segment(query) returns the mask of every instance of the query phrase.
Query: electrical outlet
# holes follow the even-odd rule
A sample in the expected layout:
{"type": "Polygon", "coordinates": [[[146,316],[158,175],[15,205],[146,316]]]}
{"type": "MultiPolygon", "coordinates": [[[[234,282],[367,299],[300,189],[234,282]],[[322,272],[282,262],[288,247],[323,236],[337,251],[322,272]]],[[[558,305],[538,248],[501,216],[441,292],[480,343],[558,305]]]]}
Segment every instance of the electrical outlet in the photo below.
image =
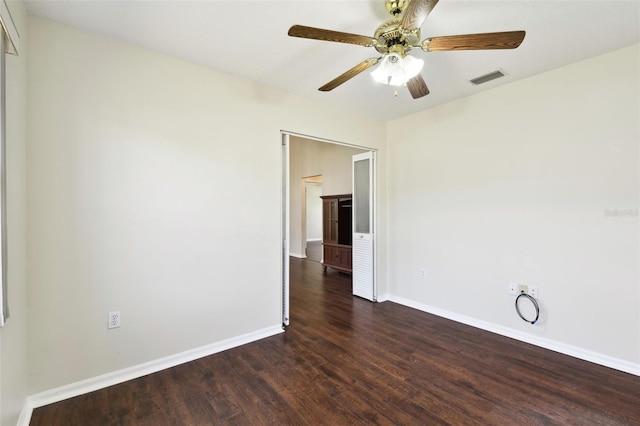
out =
{"type": "Polygon", "coordinates": [[[116,328],[120,327],[121,323],[121,320],[120,311],[113,311],[108,313],[108,329],[116,328]]]}
{"type": "Polygon", "coordinates": [[[423,268],[422,268],[419,270],[419,274],[420,278],[426,278],[426,270],[423,268]]]}
{"type": "Polygon", "coordinates": [[[517,294],[517,289],[518,285],[515,283],[509,283],[508,294],[511,295],[516,296],[517,294]]]}
{"type": "Polygon", "coordinates": [[[520,284],[518,290],[519,294],[525,292],[523,293],[528,294],[528,286],[523,284],[520,284]]]}
{"type": "Polygon", "coordinates": [[[538,289],[537,287],[530,287],[529,292],[528,294],[533,297],[537,299],[539,298],[539,294],[538,289]]]}

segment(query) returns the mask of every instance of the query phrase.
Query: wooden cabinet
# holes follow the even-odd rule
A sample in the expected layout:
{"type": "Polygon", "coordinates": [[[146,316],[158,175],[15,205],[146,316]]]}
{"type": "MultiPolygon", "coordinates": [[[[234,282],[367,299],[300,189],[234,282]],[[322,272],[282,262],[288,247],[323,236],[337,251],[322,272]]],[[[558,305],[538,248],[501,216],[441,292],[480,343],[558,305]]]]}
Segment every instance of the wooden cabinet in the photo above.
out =
{"type": "Polygon", "coordinates": [[[351,273],[352,269],[352,194],[341,194],[343,195],[321,196],[323,203],[323,265],[325,268],[330,267],[343,272],[351,273]]]}
{"type": "Polygon", "coordinates": [[[331,267],[346,272],[352,272],[352,247],[337,246],[325,245],[323,253],[324,258],[323,263],[324,267],[331,267]]]}

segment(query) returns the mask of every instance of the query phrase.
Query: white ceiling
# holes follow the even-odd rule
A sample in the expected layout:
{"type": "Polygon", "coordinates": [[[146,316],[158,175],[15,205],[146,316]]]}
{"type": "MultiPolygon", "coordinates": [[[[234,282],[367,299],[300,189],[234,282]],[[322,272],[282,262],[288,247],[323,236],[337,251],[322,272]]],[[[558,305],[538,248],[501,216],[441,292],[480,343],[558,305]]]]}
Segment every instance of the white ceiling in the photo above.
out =
{"type": "Polygon", "coordinates": [[[287,32],[291,25],[298,24],[370,36],[379,24],[390,17],[384,9],[384,0],[359,0],[355,1],[311,0],[160,1],[156,0],[138,1],[124,0],[90,1],[26,0],[26,6],[30,14],[122,40],[166,54],[328,104],[336,108],[352,110],[374,118],[393,119],[591,57],[640,42],[640,0],[584,0],[578,1],[502,0],[441,0],[422,26],[422,37],[514,30],[525,30],[527,34],[521,46],[514,50],[485,51],[425,52],[413,49],[412,54],[426,60],[422,73],[431,93],[424,98],[413,100],[406,89],[400,88],[398,97],[394,97],[395,88],[374,83],[366,71],[330,92],[318,92],[318,88],[365,59],[379,56],[374,49],[351,45],[288,37],[287,32]],[[508,76],[479,86],[473,86],[468,80],[498,69],[503,70],[508,76]]]}

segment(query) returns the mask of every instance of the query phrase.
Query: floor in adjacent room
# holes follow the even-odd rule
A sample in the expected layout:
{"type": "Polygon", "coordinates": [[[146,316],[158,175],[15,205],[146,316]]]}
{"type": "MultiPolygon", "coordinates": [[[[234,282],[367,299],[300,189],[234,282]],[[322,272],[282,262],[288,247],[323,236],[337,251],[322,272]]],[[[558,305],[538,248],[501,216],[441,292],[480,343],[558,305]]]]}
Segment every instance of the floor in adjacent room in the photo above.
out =
{"type": "Polygon", "coordinates": [[[640,378],[464,325],[390,302],[372,303],[351,295],[351,277],[329,269],[325,274],[320,263],[303,259],[291,259],[291,324],[284,333],[134,380],[33,410],[31,425],[204,425],[219,424],[242,425],[347,425],[355,424],[425,425],[637,425],[640,421],[640,378]]]}

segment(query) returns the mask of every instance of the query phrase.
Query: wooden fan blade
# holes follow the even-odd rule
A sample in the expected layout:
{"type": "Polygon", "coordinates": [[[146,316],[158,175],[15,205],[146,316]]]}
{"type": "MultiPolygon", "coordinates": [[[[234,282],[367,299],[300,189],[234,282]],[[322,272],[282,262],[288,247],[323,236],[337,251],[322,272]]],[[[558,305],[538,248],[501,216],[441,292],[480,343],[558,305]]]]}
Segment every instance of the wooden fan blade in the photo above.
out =
{"type": "Polygon", "coordinates": [[[288,32],[288,36],[335,42],[345,43],[358,45],[368,47],[375,46],[376,40],[371,37],[323,29],[298,25],[293,25],[288,32]]]}
{"type": "Polygon", "coordinates": [[[334,79],[318,89],[320,91],[330,91],[352,78],[371,67],[378,63],[381,58],[370,58],[360,63],[334,79]]]}
{"type": "Polygon", "coordinates": [[[428,51],[474,50],[499,49],[513,49],[519,47],[525,36],[525,31],[513,31],[509,32],[501,32],[447,36],[429,38],[424,40],[421,45],[423,50],[428,51]]]}
{"type": "Polygon", "coordinates": [[[429,94],[429,90],[422,76],[419,74],[414,77],[407,82],[407,87],[413,99],[417,99],[421,97],[425,96],[429,94]]]}
{"type": "Polygon", "coordinates": [[[407,30],[419,29],[422,24],[438,2],[438,0],[411,0],[407,6],[403,14],[400,25],[400,28],[407,30]]]}

